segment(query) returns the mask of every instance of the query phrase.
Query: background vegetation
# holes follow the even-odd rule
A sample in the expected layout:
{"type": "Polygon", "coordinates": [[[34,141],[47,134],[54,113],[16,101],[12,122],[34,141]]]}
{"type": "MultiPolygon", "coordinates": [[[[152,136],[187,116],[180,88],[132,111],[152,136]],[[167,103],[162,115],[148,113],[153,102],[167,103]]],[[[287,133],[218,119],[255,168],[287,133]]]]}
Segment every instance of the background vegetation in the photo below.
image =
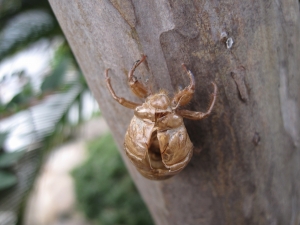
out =
{"type": "Polygon", "coordinates": [[[89,157],[83,164],[74,170],[72,174],[74,178],[75,182],[76,195],[78,200],[78,205],[88,219],[94,220],[96,225],[114,225],[118,224],[139,225],[149,225],[153,224],[151,217],[145,206],[132,181],[123,162],[111,135],[107,134],[101,138],[94,141],[89,144],[89,157]]]}

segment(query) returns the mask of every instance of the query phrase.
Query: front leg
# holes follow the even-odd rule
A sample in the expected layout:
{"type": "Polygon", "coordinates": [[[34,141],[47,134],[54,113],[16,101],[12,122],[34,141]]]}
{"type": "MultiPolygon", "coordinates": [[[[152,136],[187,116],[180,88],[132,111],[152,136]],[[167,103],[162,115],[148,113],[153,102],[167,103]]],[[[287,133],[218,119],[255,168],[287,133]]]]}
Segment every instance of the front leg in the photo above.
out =
{"type": "Polygon", "coordinates": [[[176,112],[179,115],[185,118],[193,120],[199,120],[204,118],[208,116],[211,112],[214,106],[216,100],[217,92],[217,87],[215,83],[213,81],[212,84],[214,87],[213,98],[210,104],[209,108],[205,113],[201,112],[197,112],[188,110],[183,110],[177,109],[176,112]]]}
{"type": "Polygon", "coordinates": [[[122,105],[126,107],[131,109],[135,109],[138,106],[140,106],[140,104],[129,101],[123,98],[118,97],[115,93],[112,87],[110,82],[110,78],[108,76],[108,72],[109,68],[105,70],[106,83],[107,87],[111,94],[114,99],[122,105]]]}
{"type": "Polygon", "coordinates": [[[194,76],[191,71],[190,71],[186,68],[185,64],[182,64],[182,66],[186,72],[189,77],[190,81],[190,82],[189,86],[186,87],[182,90],[177,93],[174,97],[172,101],[172,103],[173,107],[177,108],[177,107],[186,105],[187,104],[190,102],[193,96],[195,89],[195,81],[194,76]]]}
{"type": "Polygon", "coordinates": [[[128,82],[129,86],[134,94],[139,97],[142,98],[146,98],[148,95],[148,91],[144,85],[140,82],[137,79],[133,74],[135,70],[141,63],[145,61],[146,57],[147,56],[143,55],[141,60],[136,61],[133,66],[131,70],[129,71],[128,76],[128,82]]]}

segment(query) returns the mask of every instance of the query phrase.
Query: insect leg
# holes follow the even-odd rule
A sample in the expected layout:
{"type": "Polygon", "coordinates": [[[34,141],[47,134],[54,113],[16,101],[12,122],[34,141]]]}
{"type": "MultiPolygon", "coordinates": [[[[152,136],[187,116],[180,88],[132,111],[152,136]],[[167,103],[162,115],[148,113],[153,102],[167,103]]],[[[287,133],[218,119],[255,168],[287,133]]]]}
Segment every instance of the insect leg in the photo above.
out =
{"type": "Polygon", "coordinates": [[[210,103],[209,107],[207,111],[203,113],[204,112],[198,112],[186,110],[183,110],[177,109],[176,112],[179,116],[180,115],[185,118],[193,120],[199,120],[204,118],[208,116],[211,112],[214,106],[216,100],[217,92],[217,87],[215,83],[213,81],[212,84],[214,87],[213,97],[210,103]]]}
{"type": "Polygon", "coordinates": [[[148,91],[144,85],[140,82],[137,79],[133,74],[135,70],[141,63],[145,61],[146,57],[147,56],[143,55],[141,60],[136,61],[133,66],[131,70],[129,71],[128,76],[128,83],[131,89],[134,94],[141,98],[144,98],[148,96],[148,91]]]}
{"type": "Polygon", "coordinates": [[[131,109],[135,109],[138,106],[140,106],[140,104],[129,101],[123,98],[118,97],[115,93],[112,87],[110,82],[110,78],[108,76],[108,70],[110,69],[106,69],[105,71],[106,83],[107,87],[111,94],[114,99],[122,105],[126,107],[131,109]]]}
{"type": "Polygon", "coordinates": [[[185,65],[186,64],[182,64],[183,67],[188,75],[190,80],[190,84],[182,90],[177,93],[174,97],[172,101],[173,106],[177,108],[178,106],[182,106],[188,104],[192,98],[195,90],[195,83],[194,76],[191,71],[187,70],[187,69],[185,65]]]}

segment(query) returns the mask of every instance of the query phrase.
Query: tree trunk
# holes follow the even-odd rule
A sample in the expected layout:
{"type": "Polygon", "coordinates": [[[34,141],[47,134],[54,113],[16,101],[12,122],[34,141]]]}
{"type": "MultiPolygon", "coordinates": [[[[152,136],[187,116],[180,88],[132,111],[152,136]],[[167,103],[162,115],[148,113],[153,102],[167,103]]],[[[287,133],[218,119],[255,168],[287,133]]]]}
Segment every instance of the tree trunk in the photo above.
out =
{"type": "Polygon", "coordinates": [[[90,88],[95,96],[117,142],[132,176],[139,190],[147,204],[157,225],[169,224],[188,225],[203,224],[212,225],[271,224],[296,225],[300,224],[300,87],[300,29],[299,2],[295,0],[215,1],[143,0],[77,0],[71,1],[49,0],[88,82],[90,88]],[[207,118],[200,121],[184,121],[194,147],[194,155],[188,166],[179,174],[168,180],[156,182],[144,179],[127,160],[122,147],[126,130],[133,115],[133,111],[122,107],[111,96],[106,87],[103,75],[105,68],[111,68],[110,75],[113,87],[118,95],[136,102],[142,101],[132,95],[127,85],[126,75],[135,60],[140,59],[142,53],[147,55],[147,61],[137,69],[136,76],[156,90],[166,89],[172,97],[178,86],[185,87],[189,81],[180,64],[185,63],[195,76],[196,90],[192,102],[185,108],[196,111],[205,111],[209,103],[210,95],[213,89],[210,81],[215,81],[219,90],[216,104],[211,115],[207,118]]]}

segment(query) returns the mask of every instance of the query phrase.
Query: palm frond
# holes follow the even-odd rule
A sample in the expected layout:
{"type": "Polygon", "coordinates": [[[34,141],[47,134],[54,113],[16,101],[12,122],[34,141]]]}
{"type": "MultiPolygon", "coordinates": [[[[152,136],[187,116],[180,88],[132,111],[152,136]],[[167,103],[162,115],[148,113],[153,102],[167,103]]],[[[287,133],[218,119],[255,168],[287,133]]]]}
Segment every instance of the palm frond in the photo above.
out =
{"type": "Polygon", "coordinates": [[[35,175],[39,168],[42,156],[45,152],[44,150],[52,146],[48,144],[53,142],[53,137],[57,134],[61,140],[65,140],[62,137],[66,134],[62,133],[64,124],[62,124],[63,118],[66,118],[70,109],[79,98],[82,93],[82,85],[73,85],[70,89],[63,92],[59,92],[49,96],[39,104],[17,113],[10,117],[0,121],[0,132],[11,131],[5,142],[5,147],[10,149],[10,151],[20,150],[20,149],[25,151],[25,155],[17,165],[16,169],[18,182],[15,186],[8,191],[0,195],[0,209],[16,213],[20,210],[20,204],[24,196],[32,185],[35,175]]]}
{"type": "Polygon", "coordinates": [[[61,32],[56,20],[54,20],[53,16],[46,11],[42,10],[28,10],[17,15],[9,21],[7,23],[1,30],[0,37],[0,61],[9,56],[35,42],[43,38],[51,38],[60,34],[61,32]]]}
{"type": "MultiPolygon", "coordinates": [[[[41,86],[41,93],[36,93],[25,90],[13,99],[11,103],[13,115],[7,114],[5,119],[0,120],[0,132],[10,131],[5,141],[4,147],[11,151],[20,150],[24,150],[25,154],[15,166],[17,180],[17,184],[5,192],[0,193],[0,212],[7,211],[10,219],[17,218],[22,206],[21,203],[32,184],[40,165],[43,154],[54,145],[64,140],[71,134],[74,129],[68,118],[70,111],[74,109],[78,111],[78,118],[77,123],[81,121],[82,113],[85,107],[82,107],[87,87],[85,82],[80,74],[79,69],[67,43],[65,41],[57,51],[53,61],[49,66],[51,70],[41,86]],[[71,67],[75,72],[75,76],[70,73],[71,67]]],[[[11,55],[24,49],[42,39],[53,39],[63,34],[51,10],[47,0],[0,0],[0,61],[11,55]]],[[[2,104],[0,108],[5,109],[8,105],[2,104]]]]}

